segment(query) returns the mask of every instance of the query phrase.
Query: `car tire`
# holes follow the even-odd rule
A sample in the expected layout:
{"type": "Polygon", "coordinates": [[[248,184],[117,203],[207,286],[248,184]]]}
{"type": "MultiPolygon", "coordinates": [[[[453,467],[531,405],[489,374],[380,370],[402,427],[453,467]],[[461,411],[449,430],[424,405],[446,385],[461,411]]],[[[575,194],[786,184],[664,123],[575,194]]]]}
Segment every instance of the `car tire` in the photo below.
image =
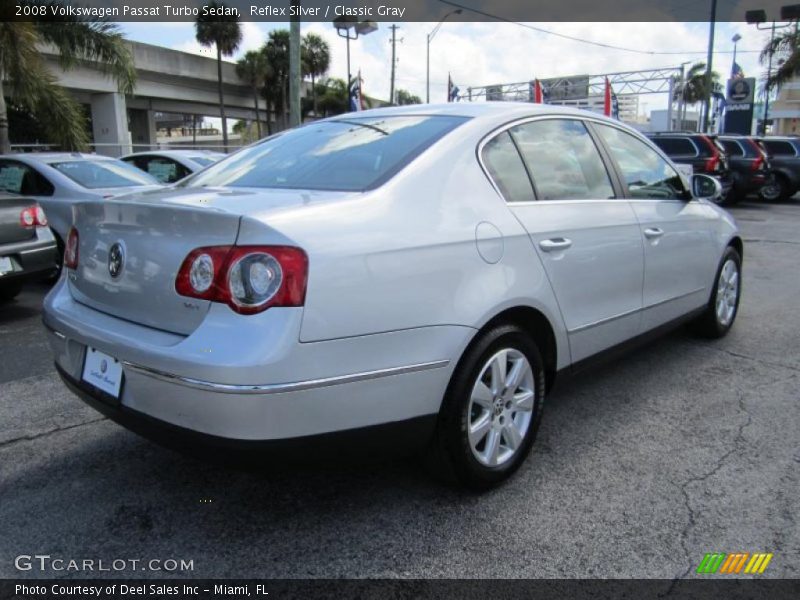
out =
{"type": "Polygon", "coordinates": [[[516,325],[506,324],[493,327],[482,334],[468,349],[457,365],[444,398],[431,453],[438,470],[461,485],[474,490],[485,490],[497,485],[512,475],[526,458],[534,441],[540,421],[545,391],[545,373],[540,351],[529,335],[516,325]]]}
{"type": "Polygon", "coordinates": [[[741,257],[734,247],[727,247],[716,273],[709,302],[703,313],[693,324],[693,329],[697,334],[707,338],[720,338],[726,335],[732,326],[738,313],[738,307],[741,295],[741,257]]]}
{"type": "Polygon", "coordinates": [[[778,175],[771,182],[764,185],[759,191],[759,197],[763,200],[769,202],[781,202],[787,200],[791,194],[791,190],[789,182],[784,176],[778,175]]]}
{"type": "Polygon", "coordinates": [[[0,302],[7,302],[12,300],[21,292],[22,286],[22,282],[12,282],[0,285],[0,302]]]}

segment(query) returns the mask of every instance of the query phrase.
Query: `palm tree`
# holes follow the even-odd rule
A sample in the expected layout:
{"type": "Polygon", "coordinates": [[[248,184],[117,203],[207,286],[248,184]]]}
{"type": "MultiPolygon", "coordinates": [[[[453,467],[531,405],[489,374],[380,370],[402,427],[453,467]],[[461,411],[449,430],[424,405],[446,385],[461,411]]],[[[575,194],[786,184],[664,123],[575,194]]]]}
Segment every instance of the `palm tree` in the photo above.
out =
{"type": "Polygon", "coordinates": [[[398,89],[396,94],[397,100],[397,105],[421,104],[422,102],[421,98],[404,89],[398,89]]]}
{"type": "Polygon", "coordinates": [[[215,46],[217,54],[218,90],[223,136],[223,144],[226,150],[228,145],[227,120],[225,112],[222,83],[222,56],[230,56],[237,50],[242,38],[241,26],[238,21],[238,17],[232,14],[228,14],[223,4],[214,1],[207,5],[208,10],[200,11],[195,24],[197,42],[206,47],[215,46]]]}
{"type": "MultiPolygon", "coordinates": [[[[711,89],[707,91],[706,70],[706,65],[704,61],[693,64],[687,73],[682,85],[678,81],[673,94],[675,100],[682,99],[685,105],[689,104],[694,105],[705,100],[707,93],[711,92],[719,86],[720,78],[719,74],[715,71],[711,71],[711,89]]],[[[683,114],[680,121],[683,122],[683,114]]]]}
{"type": "MultiPolygon", "coordinates": [[[[259,51],[248,51],[237,63],[236,71],[238,76],[250,85],[253,93],[256,125],[258,138],[262,138],[261,124],[259,114],[259,90],[263,87],[268,76],[268,65],[265,54],[259,51]]],[[[267,118],[269,121],[269,114],[267,118]]]]}
{"type": "Polygon", "coordinates": [[[326,74],[330,66],[330,48],[327,42],[320,36],[314,33],[310,32],[303,37],[301,50],[302,64],[304,73],[311,77],[312,88],[313,110],[316,117],[317,114],[317,98],[315,82],[317,77],[326,74]]]}
{"type": "Polygon", "coordinates": [[[0,153],[10,152],[9,126],[3,79],[9,84],[9,95],[15,103],[32,113],[43,126],[54,143],[64,150],[83,150],[89,142],[86,120],[81,107],[66,90],[58,85],[56,77],[49,71],[38,47],[44,44],[51,44],[58,50],[61,69],[71,69],[81,60],[94,61],[115,80],[121,93],[132,93],[136,79],[136,73],[132,56],[117,26],[112,23],[71,17],[68,21],[52,22],[45,21],[13,22],[9,19],[0,21],[0,131],[0,153]]]}
{"type": "Polygon", "coordinates": [[[280,111],[282,128],[286,128],[287,122],[285,110],[287,105],[289,70],[289,55],[290,33],[287,29],[270,31],[268,40],[262,49],[270,66],[270,75],[266,84],[272,89],[267,92],[274,94],[276,114],[280,111]]]}
{"type": "Polygon", "coordinates": [[[770,63],[778,65],[777,70],[773,68],[771,73],[766,73],[764,88],[764,92],[768,93],[790,80],[800,75],[800,35],[795,28],[790,29],[774,37],[764,48],[761,52],[759,58],[762,66],[770,63]]]}

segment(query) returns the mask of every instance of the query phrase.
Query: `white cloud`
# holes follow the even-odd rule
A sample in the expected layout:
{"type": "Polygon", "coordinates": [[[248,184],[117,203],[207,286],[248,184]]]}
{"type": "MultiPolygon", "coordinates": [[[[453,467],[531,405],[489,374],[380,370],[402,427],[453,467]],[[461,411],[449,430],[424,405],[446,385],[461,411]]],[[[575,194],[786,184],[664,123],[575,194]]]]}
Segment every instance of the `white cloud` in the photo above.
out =
{"type": "MultiPolygon", "coordinates": [[[[559,76],[607,73],[666,67],[706,60],[705,51],[708,33],[708,23],[634,23],[561,22],[530,24],[563,34],[608,44],[647,51],[695,51],[689,54],[654,54],[627,52],[580,43],[508,23],[466,23],[446,21],[432,41],[430,66],[431,102],[445,102],[448,73],[465,94],[467,87],[559,76]]],[[[354,74],[361,70],[367,95],[385,99],[389,97],[391,51],[389,23],[381,23],[378,31],[351,42],[351,70],[354,74]]],[[[426,61],[426,35],[434,27],[433,23],[399,23],[398,38],[396,86],[410,91],[425,99],[426,61]]],[[[731,67],[732,34],[737,33],[743,36],[738,50],[759,50],[763,45],[767,34],[743,23],[718,23],[713,66],[725,80],[731,67]]],[[[302,33],[313,31],[329,42],[332,58],[329,75],[344,79],[347,73],[345,40],[339,37],[330,23],[302,23],[302,33]]],[[[243,26],[243,42],[233,61],[247,50],[257,49],[267,40],[268,30],[289,25],[245,22],[243,26]]],[[[214,48],[203,48],[195,41],[193,28],[186,32],[186,39],[172,47],[180,50],[213,57],[214,48]]],[[[749,76],[759,76],[763,72],[754,53],[740,52],[736,60],[749,76]]],[[[649,109],[660,108],[666,104],[666,94],[640,98],[649,109]]],[[[151,43],[158,41],[140,38],[151,43]]]]}

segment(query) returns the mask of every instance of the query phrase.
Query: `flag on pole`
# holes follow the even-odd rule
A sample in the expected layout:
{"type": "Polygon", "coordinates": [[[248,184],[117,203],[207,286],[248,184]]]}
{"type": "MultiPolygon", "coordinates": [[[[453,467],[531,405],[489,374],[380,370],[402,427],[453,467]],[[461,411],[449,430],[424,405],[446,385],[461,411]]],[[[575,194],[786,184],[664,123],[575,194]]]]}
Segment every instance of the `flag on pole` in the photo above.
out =
{"type": "Polygon", "coordinates": [[[732,66],[731,75],[731,79],[741,78],[745,78],[745,73],[741,67],[738,63],[734,61],[732,66]]]}
{"type": "Polygon", "coordinates": [[[359,71],[358,75],[350,81],[349,92],[349,108],[351,112],[360,111],[362,110],[361,76],[359,71]]]}
{"type": "Polygon", "coordinates": [[[450,74],[448,72],[448,95],[447,102],[454,102],[458,101],[459,97],[458,95],[460,90],[453,82],[450,74]]]}
{"type": "Polygon", "coordinates": [[[532,95],[534,103],[542,104],[544,100],[542,87],[541,83],[538,78],[531,82],[533,91],[532,95]]]}
{"type": "Polygon", "coordinates": [[[612,116],[612,92],[610,82],[607,76],[605,79],[604,104],[603,114],[608,117],[612,116]]]}

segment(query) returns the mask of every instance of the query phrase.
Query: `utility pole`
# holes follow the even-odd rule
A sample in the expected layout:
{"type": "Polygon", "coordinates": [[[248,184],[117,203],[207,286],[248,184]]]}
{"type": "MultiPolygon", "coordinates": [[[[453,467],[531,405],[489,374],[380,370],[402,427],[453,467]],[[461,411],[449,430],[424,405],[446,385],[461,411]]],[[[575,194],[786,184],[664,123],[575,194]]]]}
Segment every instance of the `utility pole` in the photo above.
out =
{"type": "Polygon", "coordinates": [[[704,111],[702,122],[702,132],[707,133],[708,131],[711,104],[712,84],[712,70],[715,27],[717,4],[717,0],[711,0],[710,26],[709,33],[708,48],[706,68],[705,85],[704,111]]]}
{"type": "MultiPolygon", "coordinates": [[[[291,16],[290,21],[289,68],[289,127],[295,127],[300,125],[301,117],[300,95],[301,89],[301,54],[300,50],[301,42],[301,33],[299,16],[291,16]]],[[[290,0],[294,15],[299,15],[300,0],[290,0]]]]}
{"type": "Polygon", "coordinates": [[[389,100],[390,104],[395,104],[395,86],[396,64],[396,30],[400,28],[393,24],[390,28],[392,31],[392,36],[391,40],[392,48],[391,77],[390,92],[390,96],[389,100]]]}

